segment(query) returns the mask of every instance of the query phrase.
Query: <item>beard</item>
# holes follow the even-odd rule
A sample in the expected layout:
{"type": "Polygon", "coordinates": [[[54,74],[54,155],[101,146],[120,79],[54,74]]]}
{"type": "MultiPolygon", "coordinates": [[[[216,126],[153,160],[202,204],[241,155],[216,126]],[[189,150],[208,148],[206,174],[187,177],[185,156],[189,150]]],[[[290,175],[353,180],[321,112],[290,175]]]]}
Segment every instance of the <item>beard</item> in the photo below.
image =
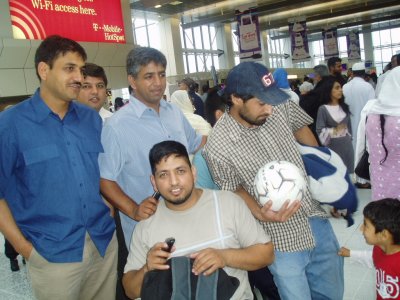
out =
{"type": "Polygon", "coordinates": [[[256,119],[252,118],[244,113],[243,112],[239,112],[239,116],[245,121],[250,124],[255,126],[259,126],[263,125],[266,121],[266,118],[260,119],[256,119]]]}
{"type": "Polygon", "coordinates": [[[177,206],[181,205],[187,202],[191,196],[193,191],[193,186],[190,191],[186,194],[183,195],[179,198],[172,199],[164,196],[164,195],[161,194],[164,200],[168,202],[169,204],[177,206]]]}

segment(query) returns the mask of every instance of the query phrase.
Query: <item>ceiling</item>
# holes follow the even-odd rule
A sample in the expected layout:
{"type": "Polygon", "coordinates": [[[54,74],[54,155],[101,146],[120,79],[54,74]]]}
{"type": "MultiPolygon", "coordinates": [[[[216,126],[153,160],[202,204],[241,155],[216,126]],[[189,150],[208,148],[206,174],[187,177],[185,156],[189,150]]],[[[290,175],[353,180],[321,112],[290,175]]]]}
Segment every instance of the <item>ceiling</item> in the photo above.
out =
{"type": "Polygon", "coordinates": [[[275,29],[283,31],[287,31],[288,20],[302,17],[306,17],[308,32],[310,33],[319,31],[325,27],[337,26],[339,28],[345,28],[359,25],[363,25],[383,21],[390,21],[398,24],[400,19],[400,1],[386,0],[371,0],[367,1],[355,0],[326,0],[322,1],[316,0],[260,0],[256,1],[240,0],[227,0],[223,1],[211,0],[131,0],[131,9],[156,13],[163,17],[177,17],[181,19],[183,28],[188,28],[208,24],[228,23],[235,22],[235,10],[239,9],[242,11],[248,8],[256,7],[259,15],[260,30],[275,29]],[[161,5],[161,7],[155,8],[156,5],[161,5]]]}

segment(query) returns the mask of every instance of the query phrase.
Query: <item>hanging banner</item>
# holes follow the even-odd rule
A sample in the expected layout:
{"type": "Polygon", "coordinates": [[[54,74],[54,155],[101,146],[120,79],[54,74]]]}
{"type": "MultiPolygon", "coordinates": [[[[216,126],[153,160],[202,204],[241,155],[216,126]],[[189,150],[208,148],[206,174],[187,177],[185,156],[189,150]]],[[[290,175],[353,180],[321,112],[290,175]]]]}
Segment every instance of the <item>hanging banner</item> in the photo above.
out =
{"type": "Polygon", "coordinates": [[[291,45],[292,61],[295,62],[308,61],[311,57],[309,51],[306,22],[305,20],[289,21],[289,32],[291,39],[291,45]]]}
{"type": "Polygon", "coordinates": [[[10,0],[9,4],[14,39],[23,39],[42,40],[50,35],[57,34],[77,41],[92,42],[121,43],[126,43],[125,38],[124,26],[120,0],[107,1],[97,0],[10,0]]]}
{"type": "Polygon", "coordinates": [[[358,31],[349,31],[346,36],[347,46],[348,60],[351,61],[357,61],[361,60],[360,46],[359,33],[358,31]]]}
{"type": "Polygon", "coordinates": [[[259,26],[258,13],[254,10],[247,10],[247,11],[237,14],[237,24],[238,32],[239,48],[240,52],[239,55],[240,59],[257,59],[261,58],[261,43],[259,26]]]}
{"type": "Polygon", "coordinates": [[[322,31],[322,35],[324,48],[324,55],[325,59],[329,59],[331,57],[338,57],[339,55],[338,45],[337,38],[337,28],[330,28],[322,31]]]}

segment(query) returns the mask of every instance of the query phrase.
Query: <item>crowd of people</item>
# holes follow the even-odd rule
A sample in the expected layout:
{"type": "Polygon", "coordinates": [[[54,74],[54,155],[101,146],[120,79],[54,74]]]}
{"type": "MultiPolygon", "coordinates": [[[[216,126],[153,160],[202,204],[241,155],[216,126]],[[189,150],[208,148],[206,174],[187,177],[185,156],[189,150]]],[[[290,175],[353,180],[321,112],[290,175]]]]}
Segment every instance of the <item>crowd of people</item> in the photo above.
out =
{"type": "MultiPolygon", "coordinates": [[[[254,190],[253,181],[259,168],[273,160],[288,160],[300,169],[302,176],[308,177],[297,143],[312,147],[325,146],[338,153],[351,174],[359,160],[359,149],[367,147],[370,154],[371,180],[356,178],[358,188],[372,187],[372,201],[364,210],[363,232],[367,243],[374,245],[373,252],[366,254],[378,272],[377,299],[387,299],[399,285],[400,269],[399,153],[400,83],[400,55],[394,56],[384,78],[379,77],[376,89],[364,78],[365,64],[354,64],[352,78],[345,79],[342,75],[340,58],[330,58],[326,65],[314,66],[313,83],[308,77],[297,91],[292,89],[285,70],[280,68],[273,73],[260,63],[243,61],[229,72],[224,87],[204,88],[202,96],[198,95],[198,84],[191,78],[183,79],[169,101],[165,100],[167,58],[158,50],[139,46],[130,51],[126,59],[127,78],[131,89],[129,102],[113,113],[103,107],[107,99],[107,76],[101,66],[86,62],[86,52],[77,42],[60,36],[49,36],[38,46],[35,57],[35,67],[40,84],[34,95],[0,114],[0,229],[13,253],[9,258],[15,271],[15,255],[21,254],[26,261],[34,295],[38,299],[137,299],[152,283],[149,276],[179,268],[177,257],[189,257],[191,262],[190,272],[201,279],[225,274],[239,283],[232,289],[231,299],[252,299],[255,286],[265,299],[344,299],[343,257],[354,256],[355,251],[340,247],[322,204],[313,197],[308,185],[301,198],[291,203],[287,201],[277,212],[271,209],[271,200],[261,206],[254,190]]],[[[339,218],[342,213],[333,209],[332,215],[339,218]]]]}

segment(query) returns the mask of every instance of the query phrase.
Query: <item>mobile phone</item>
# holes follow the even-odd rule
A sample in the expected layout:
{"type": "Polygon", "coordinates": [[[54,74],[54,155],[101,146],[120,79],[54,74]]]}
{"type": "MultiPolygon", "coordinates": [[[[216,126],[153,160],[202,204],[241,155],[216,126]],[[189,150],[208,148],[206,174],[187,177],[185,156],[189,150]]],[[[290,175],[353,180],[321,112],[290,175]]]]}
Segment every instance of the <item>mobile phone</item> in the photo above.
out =
{"type": "Polygon", "coordinates": [[[168,245],[166,249],[165,249],[167,252],[171,252],[173,246],[175,242],[175,238],[171,237],[167,238],[165,241],[167,244],[168,245]]]}
{"type": "Polygon", "coordinates": [[[159,199],[161,195],[159,192],[154,192],[152,196],[154,198],[157,200],[159,200],[159,199]]]}

